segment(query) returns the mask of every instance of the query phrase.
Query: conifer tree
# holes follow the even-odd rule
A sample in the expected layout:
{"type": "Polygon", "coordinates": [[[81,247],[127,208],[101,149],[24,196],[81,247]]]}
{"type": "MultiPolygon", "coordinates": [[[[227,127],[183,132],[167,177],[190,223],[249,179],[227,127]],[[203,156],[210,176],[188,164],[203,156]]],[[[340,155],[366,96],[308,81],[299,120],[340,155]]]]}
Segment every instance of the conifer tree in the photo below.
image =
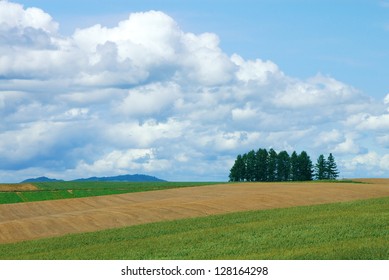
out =
{"type": "Polygon", "coordinates": [[[337,180],[335,179],[339,176],[339,172],[338,172],[336,163],[334,158],[331,152],[328,157],[326,166],[327,178],[331,180],[337,180]]]}
{"type": "Polygon", "coordinates": [[[290,173],[291,171],[290,177],[292,181],[298,181],[299,177],[299,171],[298,156],[296,152],[297,151],[293,151],[290,158],[290,173]]]}
{"type": "Polygon", "coordinates": [[[256,153],[256,181],[267,181],[267,177],[268,159],[268,153],[266,149],[259,149],[256,153]]]}
{"type": "Polygon", "coordinates": [[[242,162],[241,169],[240,173],[242,177],[241,180],[242,181],[247,181],[247,153],[246,153],[242,155],[242,162]]]}
{"type": "MultiPolygon", "coordinates": [[[[286,181],[290,180],[297,181],[303,181],[312,180],[313,176],[313,166],[309,156],[304,150],[298,155],[294,150],[290,157],[286,151],[282,151],[278,154],[274,149],[270,149],[269,152],[265,149],[258,149],[257,153],[253,150],[242,155],[238,155],[230,171],[229,178],[230,181],[286,181]]],[[[315,167],[315,178],[319,179],[323,179],[327,178],[334,179],[338,177],[338,173],[335,161],[331,153],[327,160],[327,162],[321,154],[315,167]]]]}
{"type": "Polygon", "coordinates": [[[246,157],[246,180],[249,181],[255,181],[255,177],[256,177],[255,173],[256,167],[256,162],[255,151],[253,150],[249,152],[246,157]]]}
{"type": "Polygon", "coordinates": [[[318,180],[328,179],[327,165],[327,161],[325,159],[323,155],[320,155],[317,160],[317,162],[315,166],[315,178],[318,180]]]}
{"type": "Polygon", "coordinates": [[[298,157],[299,173],[298,180],[301,181],[307,181],[312,180],[313,174],[312,167],[312,163],[309,156],[308,155],[305,151],[302,151],[298,157]]]}
{"type": "Polygon", "coordinates": [[[237,182],[244,181],[245,171],[245,165],[243,159],[241,155],[238,155],[232,168],[231,168],[229,177],[230,181],[235,182],[237,182]]]}
{"type": "Polygon", "coordinates": [[[290,159],[289,155],[286,151],[282,151],[278,154],[277,159],[277,181],[288,181],[290,176],[290,159]]]}
{"type": "Polygon", "coordinates": [[[267,177],[267,181],[272,182],[274,182],[276,179],[277,173],[276,175],[277,169],[277,154],[274,149],[271,148],[269,151],[268,160],[267,177]]]}

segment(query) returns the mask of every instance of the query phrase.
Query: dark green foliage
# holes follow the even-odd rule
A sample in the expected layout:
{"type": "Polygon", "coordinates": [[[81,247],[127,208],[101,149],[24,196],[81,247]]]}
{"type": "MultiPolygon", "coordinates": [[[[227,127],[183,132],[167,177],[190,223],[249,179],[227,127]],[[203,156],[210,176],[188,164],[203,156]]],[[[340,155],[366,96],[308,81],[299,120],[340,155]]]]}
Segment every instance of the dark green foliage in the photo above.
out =
{"type": "Polygon", "coordinates": [[[285,151],[282,151],[278,154],[277,159],[277,181],[288,181],[290,176],[290,168],[291,170],[290,163],[291,165],[290,160],[289,154],[285,151]]]}
{"type": "Polygon", "coordinates": [[[238,155],[234,165],[233,166],[230,171],[230,176],[229,174],[230,181],[238,182],[243,181],[244,181],[245,175],[245,163],[241,155],[238,155]]]}
{"type": "Polygon", "coordinates": [[[308,181],[313,179],[313,176],[312,163],[308,154],[304,151],[302,151],[298,157],[298,163],[299,167],[298,180],[301,181],[308,181]]]}
{"type": "Polygon", "coordinates": [[[277,175],[277,154],[274,149],[271,148],[269,151],[268,160],[267,180],[267,181],[272,182],[276,181],[277,175]]]}
{"type": "Polygon", "coordinates": [[[269,149],[269,153],[266,149],[260,149],[256,152],[252,150],[248,153],[238,156],[233,166],[230,171],[229,180],[233,182],[250,181],[262,182],[266,181],[270,182],[279,181],[308,181],[313,180],[313,177],[318,180],[335,180],[339,175],[334,157],[331,152],[329,155],[327,161],[322,154],[317,158],[317,163],[313,166],[312,161],[306,151],[302,151],[299,155],[294,150],[290,157],[286,151],[282,151],[278,153],[273,149],[269,149]]]}
{"type": "Polygon", "coordinates": [[[339,175],[339,171],[338,173],[336,162],[331,152],[326,160],[323,155],[320,155],[317,160],[317,162],[315,166],[315,178],[318,180],[335,180],[339,175]]]}
{"type": "Polygon", "coordinates": [[[92,260],[102,259],[109,260],[140,260],[145,259],[160,260],[164,259],[177,260],[245,259],[276,259],[357,260],[389,260],[389,232],[388,228],[389,198],[384,198],[320,205],[235,213],[147,224],[90,233],[68,235],[60,237],[0,245],[0,259],[13,260],[27,259],[92,260]]]}
{"type": "Polygon", "coordinates": [[[292,181],[298,181],[299,177],[299,167],[298,156],[296,152],[294,150],[290,158],[290,169],[291,173],[290,177],[292,181]]]}
{"type": "Polygon", "coordinates": [[[278,154],[274,149],[270,149],[269,152],[265,149],[260,149],[256,152],[252,151],[246,154],[238,155],[236,160],[230,171],[229,180],[234,182],[247,181],[251,181],[262,182],[266,181],[270,182],[279,181],[303,181],[312,180],[313,175],[312,172],[312,163],[308,154],[304,151],[299,155],[294,151],[290,157],[286,151],[282,151],[278,154]]]}
{"type": "Polygon", "coordinates": [[[323,155],[320,155],[317,160],[317,162],[315,166],[315,177],[318,181],[319,180],[327,179],[327,174],[326,170],[327,166],[327,163],[323,155]]]}
{"type": "Polygon", "coordinates": [[[256,181],[260,181],[262,182],[267,181],[267,177],[268,161],[268,153],[266,149],[259,149],[256,154],[256,181]]]}
{"type": "Polygon", "coordinates": [[[256,158],[255,151],[253,150],[249,152],[246,157],[246,180],[249,181],[255,181],[256,179],[256,173],[255,175],[256,168],[256,158]]]}
{"type": "Polygon", "coordinates": [[[327,160],[326,169],[327,175],[329,180],[334,180],[339,176],[339,172],[338,172],[336,163],[334,158],[332,154],[333,153],[330,153],[327,160]]]}

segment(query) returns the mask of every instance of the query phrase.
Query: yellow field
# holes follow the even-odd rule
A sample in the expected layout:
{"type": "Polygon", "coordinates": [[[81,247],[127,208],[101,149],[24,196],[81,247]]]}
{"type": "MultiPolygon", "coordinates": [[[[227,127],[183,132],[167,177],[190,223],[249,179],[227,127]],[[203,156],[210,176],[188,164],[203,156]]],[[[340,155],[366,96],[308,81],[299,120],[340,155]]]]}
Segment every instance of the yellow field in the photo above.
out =
{"type": "Polygon", "coordinates": [[[0,243],[7,243],[62,235],[70,233],[88,232],[111,228],[168,220],[192,217],[196,217],[240,211],[256,210],[328,203],[389,196],[389,179],[374,180],[368,179],[369,184],[336,183],[316,182],[303,183],[299,182],[261,183],[238,183],[174,189],[146,192],[95,197],[0,205],[0,243]]]}
{"type": "Polygon", "coordinates": [[[37,187],[31,184],[26,184],[23,183],[19,184],[0,184],[0,191],[32,191],[37,190],[37,187]]]}

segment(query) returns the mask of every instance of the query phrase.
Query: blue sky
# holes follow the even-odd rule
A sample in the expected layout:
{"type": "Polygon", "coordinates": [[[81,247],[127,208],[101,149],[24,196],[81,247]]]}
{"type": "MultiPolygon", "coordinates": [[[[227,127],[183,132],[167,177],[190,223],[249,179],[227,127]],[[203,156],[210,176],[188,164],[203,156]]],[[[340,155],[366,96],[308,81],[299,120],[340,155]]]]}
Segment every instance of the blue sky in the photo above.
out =
{"type": "Polygon", "coordinates": [[[279,151],[306,150],[315,162],[317,155],[332,152],[337,160],[342,177],[387,177],[389,173],[389,67],[389,1],[308,1],[304,0],[254,1],[120,1],[0,1],[0,112],[0,181],[16,182],[28,177],[45,176],[68,179],[129,173],[146,173],[170,180],[226,180],[231,165],[237,154],[253,149],[272,147],[279,151]]]}

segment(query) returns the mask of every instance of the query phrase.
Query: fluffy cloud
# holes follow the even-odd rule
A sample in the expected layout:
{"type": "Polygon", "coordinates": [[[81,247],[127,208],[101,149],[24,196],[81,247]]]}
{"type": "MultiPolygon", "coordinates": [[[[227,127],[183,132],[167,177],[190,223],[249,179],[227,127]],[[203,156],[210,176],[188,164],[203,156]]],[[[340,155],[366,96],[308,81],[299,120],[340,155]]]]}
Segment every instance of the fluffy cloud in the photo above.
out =
{"type": "Polygon", "coordinates": [[[127,96],[117,104],[114,109],[117,108],[118,112],[126,116],[142,116],[163,115],[165,111],[169,110],[169,108],[173,106],[175,102],[180,96],[180,86],[174,83],[168,83],[162,84],[159,83],[155,84],[148,84],[148,85],[129,90],[127,96]]]}
{"type": "Polygon", "coordinates": [[[40,9],[36,8],[30,8],[24,9],[20,4],[13,3],[6,1],[0,1],[0,26],[3,30],[12,29],[15,31],[18,30],[22,30],[28,28],[36,29],[40,29],[46,32],[53,33],[57,31],[58,27],[58,23],[54,22],[51,16],[40,9]]]}
{"type": "Polygon", "coordinates": [[[389,127],[388,111],[389,95],[382,101],[375,101],[354,88],[331,77],[319,74],[304,80],[288,76],[273,62],[259,59],[247,60],[238,54],[228,55],[220,48],[218,35],[210,33],[196,34],[183,31],[174,19],[159,11],[133,13],[113,27],[107,27],[97,24],[88,28],[78,29],[70,36],[58,34],[58,24],[45,12],[37,8],[26,8],[8,1],[0,1],[0,118],[0,176],[13,182],[32,176],[44,175],[66,179],[96,175],[105,175],[125,173],[149,173],[170,180],[225,180],[236,155],[260,147],[291,150],[306,150],[312,155],[333,152],[339,161],[340,170],[349,176],[368,175],[374,169],[379,176],[389,169],[387,151],[389,140],[385,133],[389,127]]]}
{"type": "Polygon", "coordinates": [[[75,168],[79,171],[78,172],[82,171],[86,173],[93,173],[101,174],[111,173],[114,169],[114,174],[125,174],[129,170],[145,172],[152,172],[164,170],[171,167],[169,161],[162,159],[158,159],[153,149],[129,149],[131,150],[120,151],[116,150],[104,155],[99,159],[90,164],[86,163],[82,159],[75,168]]]}
{"type": "Polygon", "coordinates": [[[386,154],[380,155],[375,152],[369,152],[369,153],[358,155],[354,157],[351,161],[347,161],[345,164],[346,169],[351,170],[355,170],[362,167],[363,168],[368,170],[372,172],[373,175],[383,175],[387,172],[389,171],[389,154],[386,154]]]}

